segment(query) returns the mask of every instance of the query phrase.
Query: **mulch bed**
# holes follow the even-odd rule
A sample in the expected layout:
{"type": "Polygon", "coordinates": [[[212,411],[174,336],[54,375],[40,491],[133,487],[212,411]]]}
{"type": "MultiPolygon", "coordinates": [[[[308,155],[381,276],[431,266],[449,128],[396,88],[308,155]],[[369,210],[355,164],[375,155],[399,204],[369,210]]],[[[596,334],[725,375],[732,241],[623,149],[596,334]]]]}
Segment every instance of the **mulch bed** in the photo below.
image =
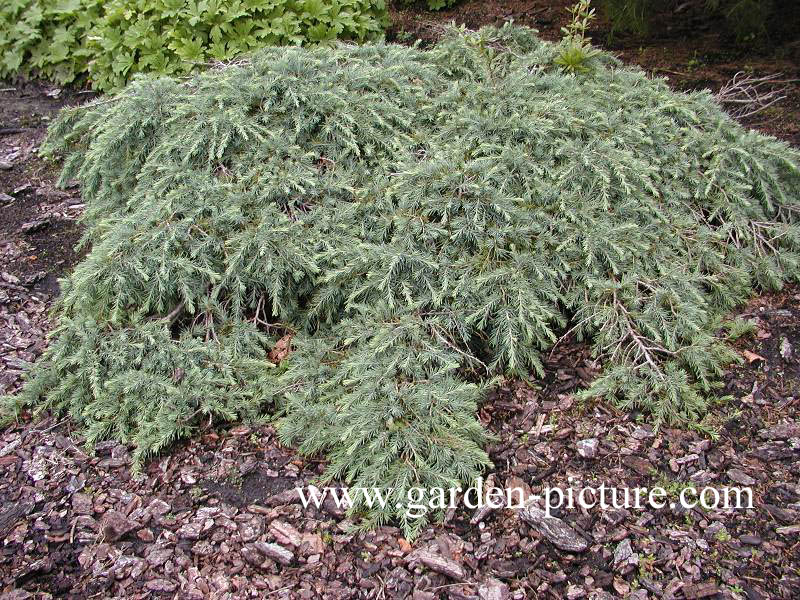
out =
{"type": "MultiPolygon", "coordinates": [[[[755,332],[735,342],[744,362],[728,370],[719,403],[699,429],[652,429],[642,415],[621,413],[603,404],[578,404],[573,395],[600,367],[583,346],[567,341],[549,357],[547,378],[533,383],[509,382],[497,388],[484,402],[479,417],[498,439],[489,450],[496,469],[486,475],[494,485],[540,492],[545,487],[665,487],[672,501],[683,486],[750,486],[755,497],[753,510],[664,509],[555,511],[575,551],[560,550],[553,537],[515,510],[450,510],[444,524],[429,527],[410,545],[393,526],[357,535],[342,511],[329,501],[320,509],[302,507],[294,488],[312,483],[324,466],[280,446],[271,427],[209,427],[134,473],[127,446],[102,442],[90,456],[68,419],[26,419],[0,432],[0,598],[376,598],[518,600],[525,598],[800,598],[800,288],[793,287],[755,299],[739,313],[755,323],[755,332]]],[[[75,220],[83,207],[77,189],[55,190],[56,168],[36,156],[47,121],[62,104],[82,101],[86,96],[33,82],[0,94],[0,243],[0,394],[19,389],[24,363],[36,358],[46,344],[47,312],[58,292],[57,279],[79,259],[73,248],[81,232],[75,220]]],[[[666,37],[649,43],[621,38],[615,50],[652,70],[666,72],[679,88],[722,83],[745,61],[761,73],[798,71],[796,62],[760,54],[743,57],[718,52],[724,41],[714,28],[702,29],[689,43],[679,27],[666,37]],[[700,64],[688,69],[686,56],[701,56],[700,64]]],[[[395,31],[429,36],[429,22],[462,18],[470,27],[511,18],[557,37],[565,2],[471,2],[437,16],[414,9],[395,12],[395,31]]],[[[794,142],[800,141],[800,96],[795,85],[777,110],[753,125],[794,142]]]]}
{"type": "Polygon", "coordinates": [[[718,407],[718,440],[694,431],[667,429],[655,432],[636,415],[621,414],[603,405],[577,405],[572,392],[597,368],[582,346],[564,345],[551,359],[548,378],[537,388],[515,381],[499,388],[483,405],[480,417],[499,438],[490,453],[497,469],[489,475],[497,487],[518,487],[539,493],[544,486],[665,487],[671,498],[685,485],[751,486],[754,496],[753,510],[662,509],[554,512],[586,550],[565,552],[512,509],[474,512],[461,507],[410,545],[393,526],[358,536],[349,530],[350,522],[333,503],[304,510],[294,487],[311,484],[323,465],[300,458],[277,443],[272,427],[211,428],[133,474],[128,448],[116,443],[100,443],[95,455],[88,455],[67,420],[46,419],[8,428],[0,437],[0,578],[7,598],[248,598],[411,598],[796,598],[800,592],[800,424],[797,420],[800,398],[789,394],[799,381],[794,347],[800,348],[800,293],[795,289],[755,301],[744,312],[757,323],[757,334],[736,342],[742,351],[759,356],[730,372],[725,391],[738,397],[718,407]]]}

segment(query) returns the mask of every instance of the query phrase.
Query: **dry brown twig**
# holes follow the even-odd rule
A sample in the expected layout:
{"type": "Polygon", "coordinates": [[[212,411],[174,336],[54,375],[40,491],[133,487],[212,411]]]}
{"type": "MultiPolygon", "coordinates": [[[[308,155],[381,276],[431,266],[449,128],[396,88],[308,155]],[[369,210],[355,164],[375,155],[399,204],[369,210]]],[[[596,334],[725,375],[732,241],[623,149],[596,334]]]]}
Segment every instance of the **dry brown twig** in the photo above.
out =
{"type": "Polygon", "coordinates": [[[785,93],[789,85],[798,80],[781,80],[783,73],[778,73],[759,77],[745,74],[742,70],[735,74],[733,78],[714,94],[715,99],[728,109],[729,114],[735,118],[740,119],[748,118],[765,110],[787,97],[785,93]]]}

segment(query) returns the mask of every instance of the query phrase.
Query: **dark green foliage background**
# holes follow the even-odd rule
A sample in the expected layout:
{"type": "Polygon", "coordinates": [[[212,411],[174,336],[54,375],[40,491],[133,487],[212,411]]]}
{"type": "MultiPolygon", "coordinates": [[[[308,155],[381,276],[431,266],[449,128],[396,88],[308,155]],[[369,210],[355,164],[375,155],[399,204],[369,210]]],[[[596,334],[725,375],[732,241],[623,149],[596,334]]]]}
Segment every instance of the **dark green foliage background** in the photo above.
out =
{"type": "Polygon", "coordinates": [[[136,73],[187,74],[209,62],[227,60],[267,45],[325,44],[337,39],[363,41],[381,36],[388,17],[384,0],[4,0],[0,9],[0,78],[17,75],[40,76],[64,85],[87,74],[94,89],[106,91],[123,87],[136,73]]]}
{"type": "MultiPolygon", "coordinates": [[[[701,5],[707,13],[720,17],[722,27],[740,43],[750,43],[754,42],[775,43],[775,38],[794,37],[798,23],[797,1],[793,0],[705,0],[701,5]]],[[[602,0],[599,4],[604,10],[610,22],[612,35],[620,30],[643,36],[652,30],[657,31],[659,26],[654,22],[658,10],[673,10],[685,3],[674,0],[668,2],[653,0],[602,0]]],[[[691,14],[691,10],[684,12],[682,18],[688,21],[691,14]]]]}
{"type": "MultiPolygon", "coordinates": [[[[542,357],[567,331],[589,342],[606,367],[585,393],[648,412],[656,423],[698,420],[732,351],[715,337],[724,313],[759,289],[773,289],[798,276],[800,156],[786,144],[743,128],[728,117],[707,93],[681,94],[600,52],[587,62],[585,72],[570,75],[554,63],[564,47],[540,41],[524,27],[474,32],[452,31],[430,51],[385,44],[312,49],[276,48],[184,81],[150,78],[136,81],[119,95],[66,111],[52,128],[46,150],[67,156],[62,179],[82,182],[90,253],[64,284],[51,344],[21,396],[6,400],[8,417],[25,405],[65,412],[85,428],[90,443],[108,436],[135,444],[137,461],[212,421],[278,416],[282,439],[309,454],[323,453],[331,460],[326,475],[359,486],[393,487],[392,507],[411,486],[448,487],[477,478],[488,464],[485,433],[475,416],[485,388],[496,375],[536,376],[542,373],[542,357]],[[287,331],[294,332],[294,352],[278,368],[267,362],[267,351],[287,331]]],[[[393,509],[369,511],[366,525],[397,517],[411,536],[425,524],[393,509]]]]}
{"type": "MultiPolygon", "coordinates": [[[[448,8],[460,2],[462,0],[424,0],[425,4],[429,10],[441,10],[445,8],[448,8]]],[[[406,5],[410,5],[415,3],[419,0],[400,0],[400,3],[406,5]]]]}

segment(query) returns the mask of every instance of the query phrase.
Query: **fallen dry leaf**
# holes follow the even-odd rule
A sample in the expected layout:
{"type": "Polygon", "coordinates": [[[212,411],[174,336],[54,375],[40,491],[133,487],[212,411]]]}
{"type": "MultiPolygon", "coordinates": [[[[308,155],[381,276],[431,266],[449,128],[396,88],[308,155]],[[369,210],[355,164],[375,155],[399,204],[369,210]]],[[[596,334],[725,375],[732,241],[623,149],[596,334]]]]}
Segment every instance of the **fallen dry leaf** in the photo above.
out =
{"type": "Polygon", "coordinates": [[[291,350],[291,341],[294,335],[290,334],[287,334],[280,339],[278,341],[268,355],[268,357],[271,362],[278,363],[287,358],[291,350]]]}
{"type": "Polygon", "coordinates": [[[752,364],[754,362],[758,361],[762,361],[766,362],[766,359],[762,356],[747,350],[744,350],[742,353],[745,358],[747,359],[748,363],[752,364]]]}

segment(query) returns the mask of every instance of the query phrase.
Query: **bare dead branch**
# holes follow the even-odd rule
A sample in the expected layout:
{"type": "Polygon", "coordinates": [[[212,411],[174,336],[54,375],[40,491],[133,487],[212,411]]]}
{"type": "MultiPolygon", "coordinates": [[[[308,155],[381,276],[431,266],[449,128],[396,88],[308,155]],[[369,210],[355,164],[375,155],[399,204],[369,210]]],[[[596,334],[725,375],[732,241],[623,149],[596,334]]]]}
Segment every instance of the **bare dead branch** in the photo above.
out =
{"type": "Polygon", "coordinates": [[[798,80],[781,80],[783,73],[778,73],[759,77],[746,74],[740,71],[714,95],[715,99],[726,108],[730,115],[738,119],[745,119],[763,111],[786,98],[785,94],[789,84],[798,80]]]}

